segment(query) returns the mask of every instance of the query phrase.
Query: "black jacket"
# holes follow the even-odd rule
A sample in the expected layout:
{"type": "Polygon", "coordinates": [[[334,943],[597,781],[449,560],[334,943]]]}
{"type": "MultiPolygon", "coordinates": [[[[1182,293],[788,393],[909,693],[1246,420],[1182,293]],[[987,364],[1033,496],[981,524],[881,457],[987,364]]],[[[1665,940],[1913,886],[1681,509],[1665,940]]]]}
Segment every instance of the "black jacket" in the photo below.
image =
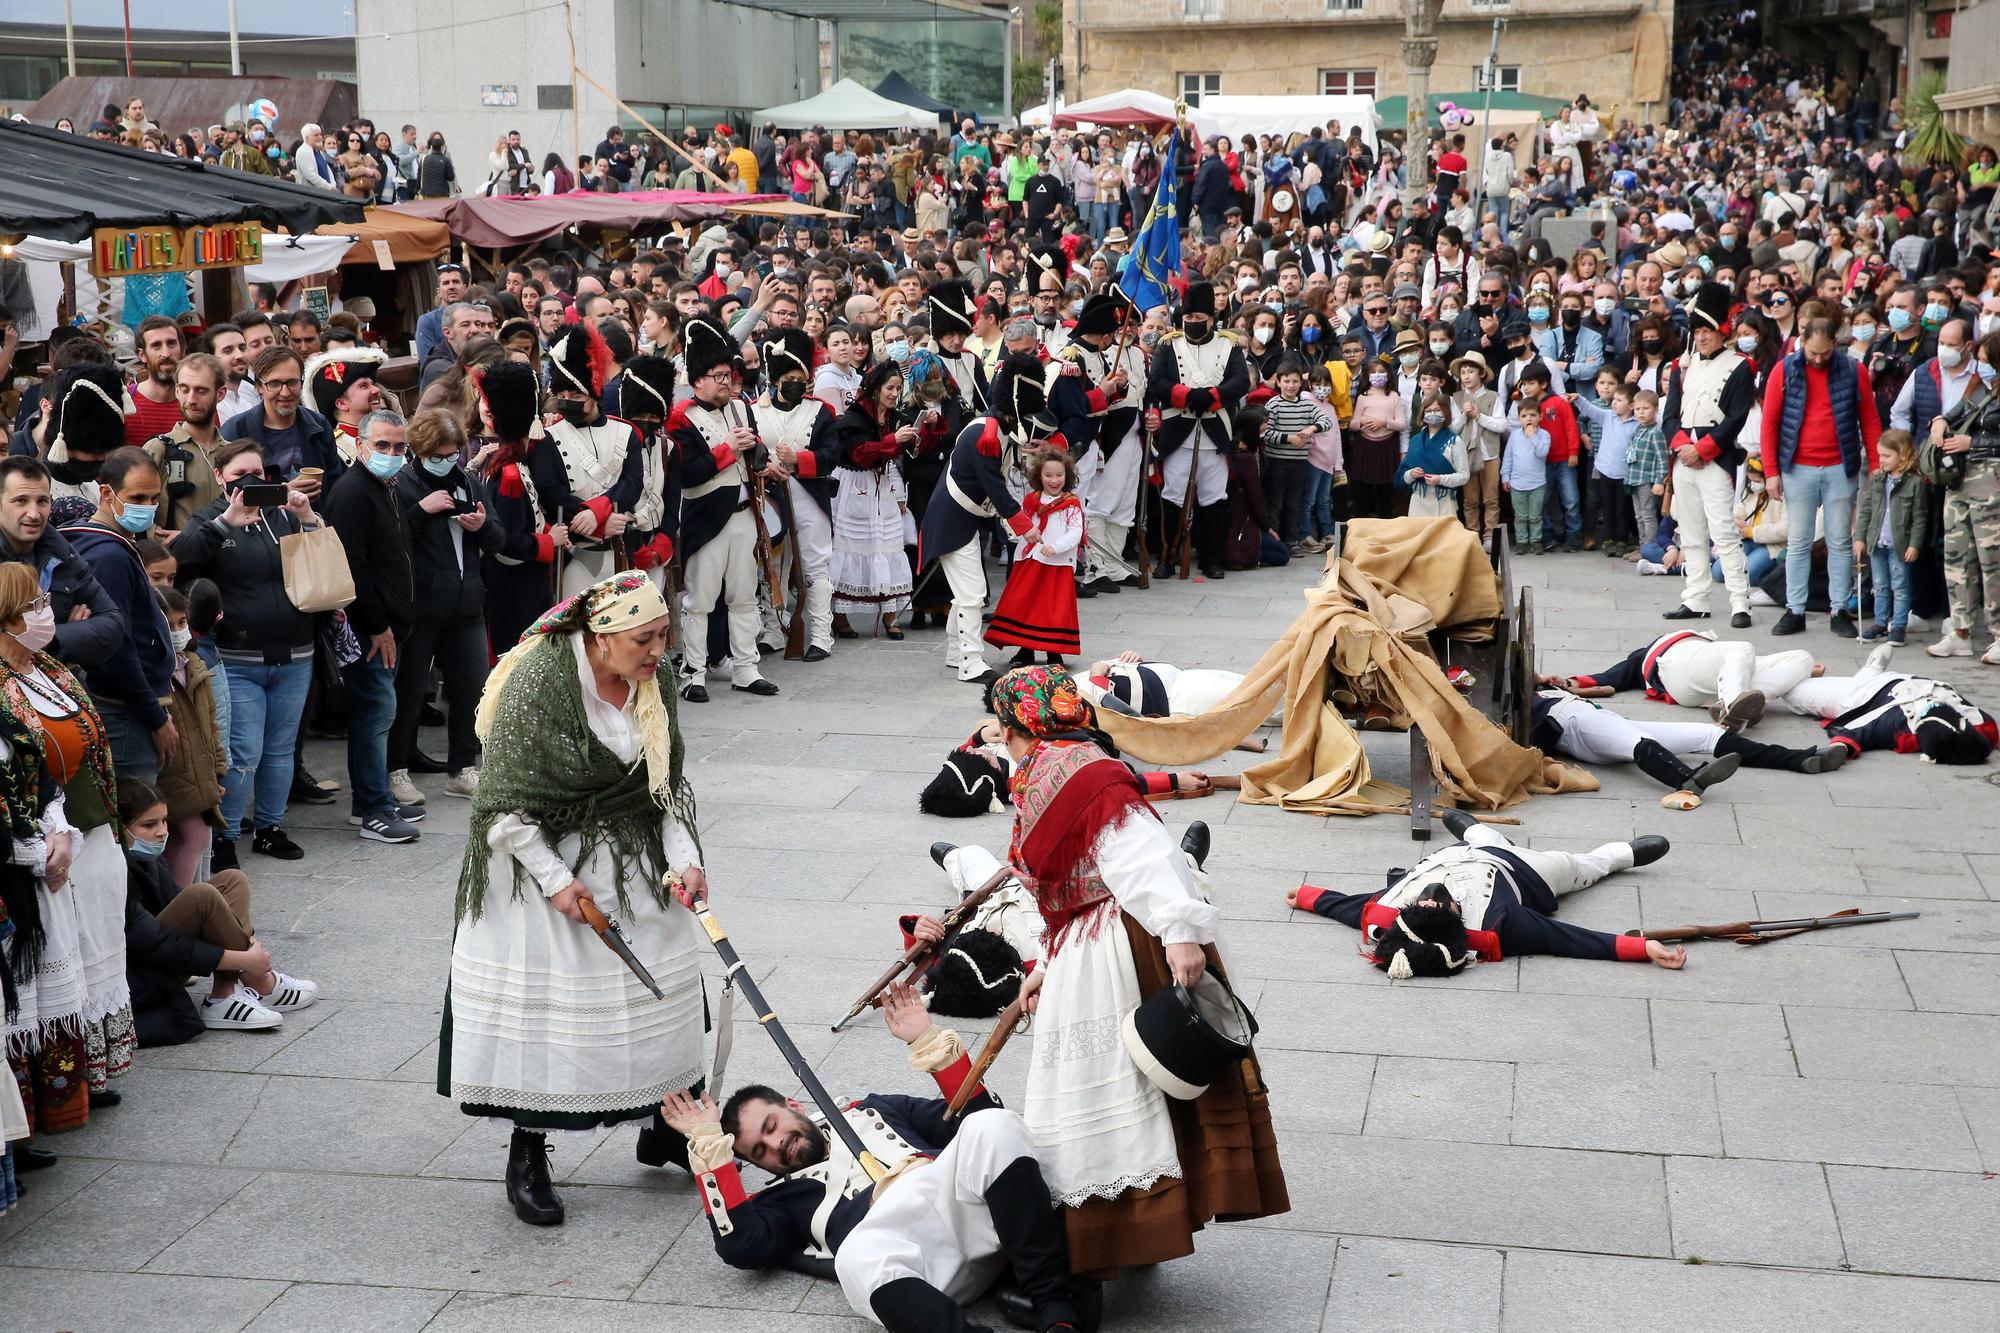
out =
{"type": "Polygon", "coordinates": [[[127,856],[128,885],[125,913],[128,981],[139,1045],[145,1048],[182,1044],[201,1035],[205,1027],[184,986],[185,977],[210,974],[219,966],[224,952],[220,946],[175,931],[156,918],[178,892],[162,857],[148,862],[127,856]]]}
{"type": "Polygon", "coordinates": [[[216,645],[226,653],[262,652],[267,662],[283,664],[309,652],[314,639],[314,618],[296,609],[285,593],[278,538],[299,531],[298,523],[286,509],[264,509],[261,522],[241,529],[227,525],[219,517],[229,503],[225,496],[208,504],[170,545],[183,584],[198,576],[213,579],[222,595],[224,614],[215,631],[216,645]]]}
{"type": "MultiPolygon", "coordinates": [[[[323,473],[322,508],[326,492],[346,469],[335,443],[332,425],[326,418],[308,408],[300,407],[297,422],[304,438],[299,467],[319,467],[323,473]]],[[[252,408],[233,417],[223,426],[222,435],[227,440],[254,440],[261,446],[266,446],[268,434],[262,409],[252,408]]],[[[266,450],[267,472],[275,480],[289,480],[296,470],[279,478],[266,450]]]]}
{"type": "Polygon", "coordinates": [[[434,476],[413,460],[396,478],[394,489],[407,529],[415,589],[414,617],[426,621],[455,622],[478,619],[483,615],[485,595],[480,556],[498,551],[505,536],[483,485],[456,465],[442,478],[434,476]],[[421,508],[422,499],[436,491],[448,492],[458,499],[485,505],[488,520],[475,532],[464,531],[451,511],[434,515],[421,508]],[[463,538],[459,550],[454,550],[453,532],[463,538]]]}
{"type": "Polygon", "coordinates": [[[98,702],[123,706],[142,718],[150,729],[157,731],[168,719],[160,700],[169,695],[175,661],[170,632],[136,547],[126,535],[91,521],[62,531],[124,614],[129,632],[111,658],[92,671],[91,692],[98,702]]]}
{"type": "Polygon", "coordinates": [[[386,483],[361,466],[355,466],[334,485],[323,506],[327,520],[338,533],[346,552],[357,598],[346,610],[356,634],[364,641],[388,630],[399,640],[407,636],[414,622],[415,581],[410,539],[392,483],[386,483]]]}
{"type": "Polygon", "coordinates": [[[31,551],[23,553],[0,541],[0,561],[28,564],[50,598],[56,625],[55,638],[48,651],[54,656],[89,673],[108,664],[126,646],[126,620],[119,605],[98,581],[90,566],[61,533],[49,526],[31,551]],[[89,618],[73,622],[69,616],[78,605],[89,608],[89,618]]]}

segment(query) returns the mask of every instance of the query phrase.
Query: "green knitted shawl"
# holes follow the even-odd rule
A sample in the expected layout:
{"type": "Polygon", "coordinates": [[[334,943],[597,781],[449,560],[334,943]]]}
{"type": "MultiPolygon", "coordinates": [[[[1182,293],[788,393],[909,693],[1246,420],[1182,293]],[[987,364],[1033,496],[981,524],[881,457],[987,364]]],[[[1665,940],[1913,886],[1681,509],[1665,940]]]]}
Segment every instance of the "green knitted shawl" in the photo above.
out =
{"type": "MultiPolygon", "coordinates": [[[[538,825],[552,849],[567,834],[579,837],[572,874],[603,845],[611,850],[614,885],[591,885],[599,893],[614,886],[620,907],[630,907],[627,882],[642,874],[656,903],[665,907],[671,899],[662,879],[670,867],[663,837],[663,815],[675,816],[699,846],[694,795],[684,775],[684,751],[672,689],[658,689],[671,735],[671,770],[660,791],[652,791],[644,749],[633,764],[624,764],[591,731],[584,708],[581,680],[568,633],[541,634],[541,642],[515,650],[519,657],[497,683],[500,692],[485,748],[455,908],[457,921],[476,920],[483,909],[493,855],[487,837],[498,818],[515,813],[538,825]]],[[[517,861],[511,891],[517,900],[523,897],[523,874],[517,861]]]]}

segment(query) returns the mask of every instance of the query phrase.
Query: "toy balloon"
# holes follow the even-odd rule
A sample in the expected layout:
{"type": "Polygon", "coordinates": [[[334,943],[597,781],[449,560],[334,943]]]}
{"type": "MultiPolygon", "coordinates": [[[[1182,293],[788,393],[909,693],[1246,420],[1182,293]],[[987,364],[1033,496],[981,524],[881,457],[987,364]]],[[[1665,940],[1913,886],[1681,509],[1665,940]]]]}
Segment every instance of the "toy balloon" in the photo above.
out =
{"type": "Polygon", "coordinates": [[[278,124],[279,113],[276,104],[266,97],[253,102],[249,108],[250,117],[264,122],[267,127],[276,128],[278,124]]]}

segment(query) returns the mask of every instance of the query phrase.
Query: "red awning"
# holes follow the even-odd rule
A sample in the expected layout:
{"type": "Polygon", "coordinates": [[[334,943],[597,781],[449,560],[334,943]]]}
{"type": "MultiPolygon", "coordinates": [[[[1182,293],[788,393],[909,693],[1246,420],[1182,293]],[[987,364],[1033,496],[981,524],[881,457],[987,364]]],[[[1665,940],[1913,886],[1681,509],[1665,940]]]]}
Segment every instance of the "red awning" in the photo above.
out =
{"type": "MultiPolygon", "coordinates": [[[[607,229],[643,234],[663,232],[669,224],[711,221],[753,205],[757,212],[771,211],[770,206],[796,207],[785,194],[749,195],[676,190],[658,190],[611,194],[580,192],[548,196],[469,196],[395,204],[392,211],[445,223],[454,239],[480,247],[501,248],[534,243],[575,227],[585,235],[607,229]]],[[[800,207],[800,211],[819,215],[823,210],[800,207]]]]}
{"type": "Polygon", "coordinates": [[[1052,116],[1052,126],[1072,128],[1085,123],[1103,127],[1142,127],[1165,126],[1173,123],[1171,117],[1164,117],[1141,107],[1121,107],[1087,112],[1079,115],[1067,110],[1052,116]]]}

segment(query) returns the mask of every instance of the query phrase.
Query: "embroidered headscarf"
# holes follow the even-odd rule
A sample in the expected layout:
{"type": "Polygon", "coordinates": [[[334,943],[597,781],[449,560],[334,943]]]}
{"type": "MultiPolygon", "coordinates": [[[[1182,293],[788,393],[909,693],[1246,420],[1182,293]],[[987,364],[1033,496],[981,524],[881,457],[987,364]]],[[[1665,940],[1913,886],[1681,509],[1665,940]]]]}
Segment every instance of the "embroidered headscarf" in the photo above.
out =
{"type": "Polygon", "coordinates": [[[1003,723],[1038,740],[1067,733],[1082,732],[1095,726],[1094,710],[1081,693],[1073,676],[1060,666],[1038,665],[1012,669],[995,682],[992,709],[1003,723]]]}

